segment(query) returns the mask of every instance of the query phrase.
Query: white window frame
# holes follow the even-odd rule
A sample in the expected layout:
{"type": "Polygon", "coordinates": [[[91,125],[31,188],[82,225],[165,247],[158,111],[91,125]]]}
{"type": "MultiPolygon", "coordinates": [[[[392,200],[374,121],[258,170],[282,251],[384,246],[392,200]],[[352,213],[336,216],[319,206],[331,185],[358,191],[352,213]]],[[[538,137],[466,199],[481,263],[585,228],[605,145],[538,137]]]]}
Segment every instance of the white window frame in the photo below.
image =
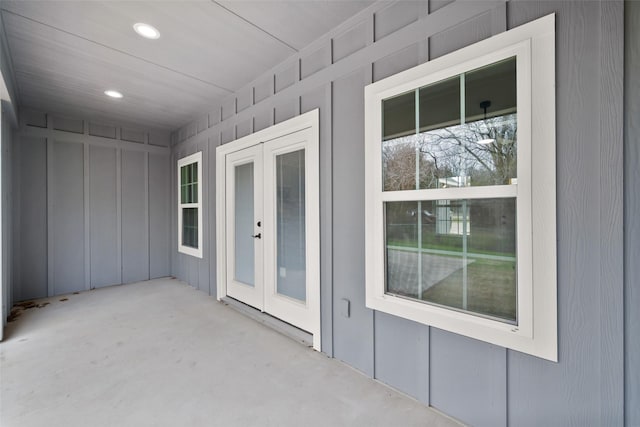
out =
{"type": "Polygon", "coordinates": [[[365,90],[365,143],[366,263],[366,307],[557,362],[556,207],[555,137],[555,15],[549,15],[367,86],[365,90]],[[398,191],[382,191],[382,101],[386,99],[513,56],[517,59],[517,111],[518,129],[517,182],[511,185],[398,191]],[[394,201],[495,198],[515,196],[517,205],[517,325],[385,293],[385,260],[384,203],[394,201]]]}
{"type": "Polygon", "coordinates": [[[203,206],[202,195],[202,152],[197,152],[178,160],[177,167],[177,176],[178,222],[178,252],[199,258],[203,258],[203,231],[202,227],[203,223],[203,214],[202,210],[203,206]],[[182,203],[181,198],[181,175],[180,171],[182,167],[193,163],[197,163],[197,183],[198,203],[182,203]],[[182,244],[183,215],[182,213],[184,208],[198,208],[198,248],[189,247],[182,244]]]}

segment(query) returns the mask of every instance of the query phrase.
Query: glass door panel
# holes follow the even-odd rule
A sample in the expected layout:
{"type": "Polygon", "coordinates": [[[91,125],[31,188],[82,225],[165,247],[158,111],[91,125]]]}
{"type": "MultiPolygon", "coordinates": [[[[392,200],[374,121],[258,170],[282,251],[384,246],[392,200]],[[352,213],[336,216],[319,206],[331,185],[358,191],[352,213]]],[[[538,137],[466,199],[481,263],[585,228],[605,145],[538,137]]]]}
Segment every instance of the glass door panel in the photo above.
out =
{"type": "Polygon", "coordinates": [[[276,219],[277,235],[276,239],[277,253],[277,293],[304,302],[306,301],[306,263],[305,200],[305,153],[303,149],[297,151],[276,155],[276,219]]]}
{"type": "Polygon", "coordinates": [[[263,233],[262,226],[263,204],[263,174],[262,145],[258,145],[226,155],[226,209],[227,224],[226,228],[227,278],[227,294],[232,297],[261,310],[264,308],[263,263],[263,233]]]}
{"type": "Polygon", "coordinates": [[[253,163],[247,163],[235,167],[235,189],[234,193],[235,199],[235,207],[234,211],[235,225],[234,235],[235,243],[235,249],[234,253],[235,261],[235,267],[234,276],[235,280],[250,286],[254,286],[255,282],[254,233],[254,167],[253,163]]]}

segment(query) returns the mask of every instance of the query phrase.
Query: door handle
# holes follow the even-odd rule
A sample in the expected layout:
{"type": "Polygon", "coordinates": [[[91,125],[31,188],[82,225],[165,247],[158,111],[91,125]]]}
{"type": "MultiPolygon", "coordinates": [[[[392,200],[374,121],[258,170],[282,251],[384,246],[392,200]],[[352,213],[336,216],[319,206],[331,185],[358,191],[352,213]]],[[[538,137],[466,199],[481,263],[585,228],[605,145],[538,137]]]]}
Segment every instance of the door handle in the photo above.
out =
{"type": "Polygon", "coordinates": [[[253,238],[261,239],[261,233],[259,233],[255,235],[252,235],[253,238]]]}

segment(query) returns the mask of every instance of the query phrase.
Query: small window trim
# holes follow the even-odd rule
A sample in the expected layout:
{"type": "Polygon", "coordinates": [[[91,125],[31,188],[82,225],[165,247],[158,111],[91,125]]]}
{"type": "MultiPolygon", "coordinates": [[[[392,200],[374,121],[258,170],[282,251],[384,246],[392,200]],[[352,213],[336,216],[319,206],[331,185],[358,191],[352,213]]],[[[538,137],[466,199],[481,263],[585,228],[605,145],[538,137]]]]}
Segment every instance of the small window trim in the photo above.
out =
{"type": "Polygon", "coordinates": [[[202,241],[203,243],[203,232],[202,228],[203,224],[202,199],[202,153],[201,151],[185,157],[178,160],[177,167],[177,185],[178,213],[178,252],[199,258],[203,258],[202,241]],[[185,204],[181,202],[181,175],[180,171],[182,167],[193,163],[197,163],[198,202],[185,204]],[[198,248],[189,247],[182,244],[183,212],[184,208],[198,208],[198,248]]]}
{"type": "Polygon", "coordinates": [[[555,137],[555,15],[549,15],[365,87],[365,143],[366,268],[366,305],[370,308],[557,362],[556,208],[555,137]],[[382,188],[382,121],[381,104],[383,100],[506,58],[516,55],[518,94],[517,106],[518,122],[517,184],[506,186],[474,187],[384,192],[382,188]],[[514,193],[517,198],[518,326],[495,320],[391,295],[385,293],[384,223],[383,204],[388,201],[505,197],[514,193]]]}

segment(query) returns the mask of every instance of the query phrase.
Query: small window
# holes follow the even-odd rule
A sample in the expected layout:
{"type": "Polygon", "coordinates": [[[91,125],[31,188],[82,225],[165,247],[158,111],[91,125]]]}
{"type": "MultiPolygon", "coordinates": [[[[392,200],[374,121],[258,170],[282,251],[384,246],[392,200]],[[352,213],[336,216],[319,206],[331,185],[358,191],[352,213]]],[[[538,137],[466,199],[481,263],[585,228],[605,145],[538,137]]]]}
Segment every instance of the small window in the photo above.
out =
{"type": "Polygon", "coordinates": [[[178,160],[178,248],[179,252],[202,258],[202,155],[201,151],[178,160]]]}
{"type": "Polygon", "coordinates": [[[554,16],[550,16],[507,32],[368,86],[365,93],[366,113],[367,307],[545,358],[557,361],[555,222],[555,161],[554,16]]]}

